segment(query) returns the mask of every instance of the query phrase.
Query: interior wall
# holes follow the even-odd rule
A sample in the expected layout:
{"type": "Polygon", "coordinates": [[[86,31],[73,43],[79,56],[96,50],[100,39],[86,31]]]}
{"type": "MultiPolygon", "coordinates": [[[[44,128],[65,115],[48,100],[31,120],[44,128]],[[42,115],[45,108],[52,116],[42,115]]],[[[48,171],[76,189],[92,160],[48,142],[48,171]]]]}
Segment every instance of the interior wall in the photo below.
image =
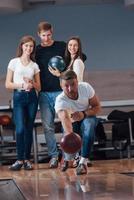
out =
{"type": "Polygon", "coordinates": [[[31,34],[36,37],[38,43],[39,42],[37,36],[36,32],[38,23],[43,20],[46,20],[52,23],[54,27],[54,38],[57,40],[66,40],[73,35],[77,35],[82,39],[83,50],[87,56],[86,66],[91,70],[110,69],[132,69],[134,65],[133,53],[134,51],[134,28],[133,24],[134,18],[134,10],[130,10],[126,9],[123,5],[87,5],[85,6],[51,6],[43,7],[33,10],[28,10],[22,13],[17,14],[13,15],[0,16],[1,37],[0,38],[0,72],[5,72],[8,63],[10,59],[14,56],[16,51],[16,47],[21,36],[27,34],[31,34]]]}
{"type": "Polygon", "coordinates": [[[0,34],[0,80],[2,80],[2,84],[0,84],[0,97],[3,101],[0,102],[2,104],[8,102],[8,98],[6,98],[7,90],[5,93],[4,81],[8,63],[11,58],[15,57],[16,49],[19,40],[23,35],[30,34],[34,36],[39,44],[39,40],[37,36],[37,26],[39,22],[45,20],[51,22],[54,27],[54,40],[67,40],[70,36],[75,35],[79,36],[81,39],[83,48],[83,52],[87,55],[85,80],[89,82],[91,80],[96,89],[97,93],[101,96],[102,99],[125,99],[134,97],[132,88],[134,83],[133,81],[134,73],[133,69],[134,63],[134,24],[133,26],[134,18],[134,10],[127,9],[121,4],[113,5],[107,4],[102,5],[64,6],[43,6],[32,10],[28,10],[22,13],[11,15],[0,15],[0,25],[1,29],[0,34]],[[111,74],[111,70],[116,72],[111,74]],[[115,88],[118,92],[114,93],[115,88]],[[126,89],[124,93],[124,84],[126,89]],[[116,76],[116,79],[111,79],[116,76]],[[117,80],[120,79],[120,82],[117,80]],[[129,70],[129,72],[125,72],[129,70]]]}

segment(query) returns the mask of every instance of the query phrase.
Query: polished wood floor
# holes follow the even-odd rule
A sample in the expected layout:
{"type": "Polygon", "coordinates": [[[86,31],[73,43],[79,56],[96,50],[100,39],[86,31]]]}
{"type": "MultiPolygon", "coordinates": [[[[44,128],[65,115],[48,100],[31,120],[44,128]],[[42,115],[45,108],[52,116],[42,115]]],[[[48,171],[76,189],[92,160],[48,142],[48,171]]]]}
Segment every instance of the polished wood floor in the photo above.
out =
{"type": "Polygon", "coordinates": [[[121,160],[109,160],[93,161],[93,166],[88,168],[88,175],[77,176],[74,169],[68,169],[67,172],[61,172],[59,168],[57,169],[49,169],[47,164],[39,164],[35,166],[33,171],[26,171],[22,170],[18,172],[13,172],[9,171],[8,166],[0,166],[0,178],[10,178],[14,179],[26,198],[28,200],[75,200],[73,199],[80,200],[134,200],[134,159],[128,160],[126,159],[121,160]],[[124,174],[123,173],[127,172],[132,172],[133,176],[128,175],[124,174]]]}

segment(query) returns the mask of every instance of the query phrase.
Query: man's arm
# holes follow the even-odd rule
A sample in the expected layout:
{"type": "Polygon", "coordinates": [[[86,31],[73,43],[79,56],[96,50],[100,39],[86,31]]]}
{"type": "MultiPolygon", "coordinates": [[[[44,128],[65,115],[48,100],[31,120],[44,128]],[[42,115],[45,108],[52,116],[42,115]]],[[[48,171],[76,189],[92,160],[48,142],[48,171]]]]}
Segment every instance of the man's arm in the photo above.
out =
{"type": "Polygon", "coordinates": [[[94,116],[98,114],[101,110],[101,107],[99,99],[95,94],[90,100],[89,98],[89,104],[91,107],[84,111],[85,115],[88,116],[94,116]]]}
{"type": "Polygon", "coordinates": [[[71,115],[71,119],[74,121],[80,121],[86,117],[91,116],[96,116],[96,114],[98,114],[100,112],[101,108],[99,98],[95,95],[89,100],[89,105],[91,106],[87,109],[83,111],[79,111],[75,112],[72,114],[71,115]]]}
{"type": "Polygon", "coordinates": [[[98,97],[95,95],[89,100],[89,106],[91,106],[87,109],[82,111],[78,111],[71,114],[71,119],[74,123],[76,121],[80,121],[82,120],[86,117],[91,116],[96,116],[101,110],[100,102],[98,97]]]}
{"type": "Polygon", "coordinates": [[[73,132],[73,129],[71,120],[69,115],[67,111],[65,110],[62,110],[58,111],[58,116],[62,124],[63,129],[64,129],[65,134],[68,134],[73,132]]]}

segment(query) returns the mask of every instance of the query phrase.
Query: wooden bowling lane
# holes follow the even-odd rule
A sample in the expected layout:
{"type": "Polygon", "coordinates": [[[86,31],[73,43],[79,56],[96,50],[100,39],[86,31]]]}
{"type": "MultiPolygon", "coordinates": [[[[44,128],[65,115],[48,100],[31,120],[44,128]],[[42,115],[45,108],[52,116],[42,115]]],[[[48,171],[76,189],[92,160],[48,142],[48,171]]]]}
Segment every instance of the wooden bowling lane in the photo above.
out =
{"type": "Polygon", "coordinates": [[[122,159],[124,160],[94,161],[93,163],[93,167],[88,168],[88,174],[81,176],[77,176],[74,169],[70,169],[65,172],[61,172],[59,168],[57,169],[49,169],[47,164],[41,164],[37,165],[33,171],[26,171],[22,170],[18,172],[12,172],[8,170],[8,166],[0,166],[0,178],[13,178],[25,196],[27,200],[47,200],[45,199],[54,200],[75,200],[73,199],[82,200],[134,200],[134,176],[129,176],[120,173],[125,172],[134,172],[134,160],[122,159]]]}

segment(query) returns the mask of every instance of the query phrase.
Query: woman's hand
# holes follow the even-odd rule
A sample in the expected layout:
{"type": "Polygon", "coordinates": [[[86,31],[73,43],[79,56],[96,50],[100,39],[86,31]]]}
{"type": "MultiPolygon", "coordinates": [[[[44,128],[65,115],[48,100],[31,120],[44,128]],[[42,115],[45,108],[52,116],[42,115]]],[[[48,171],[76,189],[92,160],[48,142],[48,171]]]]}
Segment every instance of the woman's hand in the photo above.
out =
{"type": "Polygon", "coordinates": [[[33,81],[30,79],[26,77],[23,77],[24,82],[23,87],[24,90],[29,91],[33,88],[33,81]]]}
{"type": "Polygon", "coordinates": [[[24,82],[23,85],[23,89],[27,91],[29,91],[33,88],[33,84],[29,82],[29,83],[24,82]]]}
{"type": "Polygon", "coordinates": [[[57,77],[60,77],[60,73],[61,74],[59,70],[56,68],[49,66],[49,68],[48,68],[51,74],[52,74],[57,77]]]}

